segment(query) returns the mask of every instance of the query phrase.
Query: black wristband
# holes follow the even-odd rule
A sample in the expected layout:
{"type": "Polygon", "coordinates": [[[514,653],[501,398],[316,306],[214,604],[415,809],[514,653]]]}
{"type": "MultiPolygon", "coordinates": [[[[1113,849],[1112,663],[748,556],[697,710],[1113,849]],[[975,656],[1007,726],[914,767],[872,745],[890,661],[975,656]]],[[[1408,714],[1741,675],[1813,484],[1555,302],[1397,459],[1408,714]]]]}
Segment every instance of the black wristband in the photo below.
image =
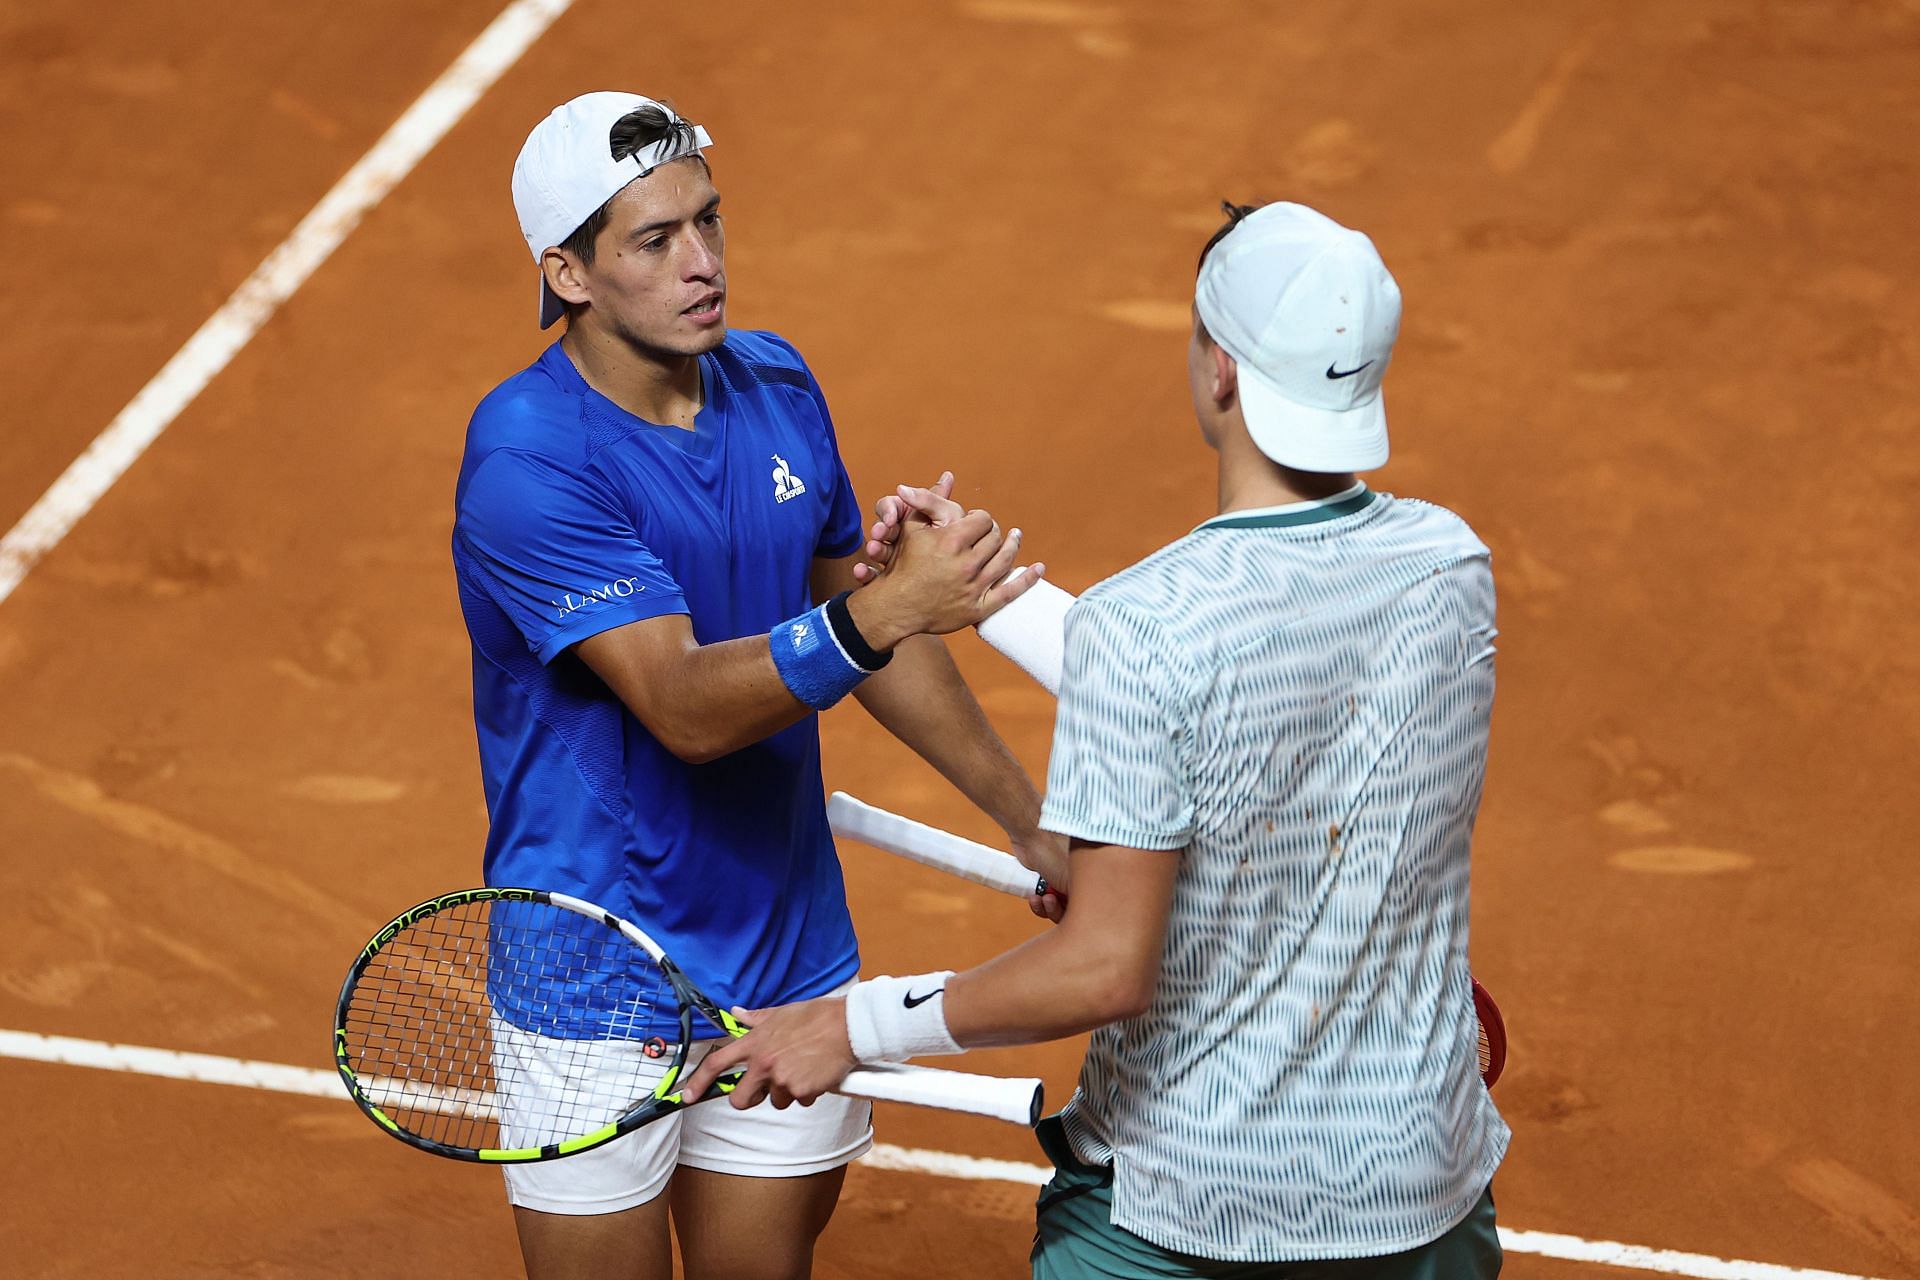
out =
{"type": "Polygon", "coordinates": [[[842,649],[853,662],[865,671],[876,672],[886,666],[893,656],[891,652],[881,653],[872,648],[858,630],[848,604],[848,598],[852,593],[848,590],[833,597],[825,604],[826,617],[835,637],[842,649]]]}

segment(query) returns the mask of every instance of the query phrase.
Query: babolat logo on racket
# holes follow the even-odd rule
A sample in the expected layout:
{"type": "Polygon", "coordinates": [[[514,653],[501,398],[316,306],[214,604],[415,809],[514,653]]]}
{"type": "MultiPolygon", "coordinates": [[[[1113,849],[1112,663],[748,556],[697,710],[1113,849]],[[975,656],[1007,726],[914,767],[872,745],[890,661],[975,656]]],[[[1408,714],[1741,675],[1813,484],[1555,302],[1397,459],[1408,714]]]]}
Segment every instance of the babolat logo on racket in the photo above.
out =
{"type": "Polygon", "coordinates": [[[513,901],[528,902],[538,900],[535,891],[521,888],[488,888],[466,890],[443,896],[418,905],[383,927],[362,951],[362,960],[369,959],[383,948],[403,930],[434,914],[469,903],[493,901],[513,901]]]}

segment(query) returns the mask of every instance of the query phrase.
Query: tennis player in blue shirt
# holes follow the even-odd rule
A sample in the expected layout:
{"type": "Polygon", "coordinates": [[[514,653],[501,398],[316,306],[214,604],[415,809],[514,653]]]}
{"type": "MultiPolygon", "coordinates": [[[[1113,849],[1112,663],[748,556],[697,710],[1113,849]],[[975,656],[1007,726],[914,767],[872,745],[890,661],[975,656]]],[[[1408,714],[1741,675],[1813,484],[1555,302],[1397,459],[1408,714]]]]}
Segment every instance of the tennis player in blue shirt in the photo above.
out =
{"type": "MultiPolygon", "coordinates": [[[[568,319],[562,338],[484,399],[471,419],[457,490],[453,558],[472,647],[475,713],[490,824],[486,881],[567,891],[639,920],[721,1004],[764,1008],[839,991],[854,981],[859,959],[824,807],[816,715],[848,693],[1002,824],[1017,851],[1041,864],[1058,852],[1037,828],[1038,794],[968,693],[937,635],[978,622],[1033,583],[1042,567],[1015,570],[1020,538],[980,512],[902,546],[887,575],[863,587],[854,573],[865,532],[821,390],[798,351],[773,333],[727,331],[723,223],[700,128],[639,95],[594,92],[559,107],[531,132],[514,167],[513,194],[526,242],[540,268],[540,324],[568,319]]],[[[850,1161],[871,1146],[869,1104],[836,1096],[808,1109],[700,1107],[568,1160],[505,1169],[524,1259],[532,1279],[669,1277],[671,1219],[689,1280],[804,1277],[850,1161]]],[[[537,1073],[555,1025],[499,1023],[493,1052],[537,1073]]]]}

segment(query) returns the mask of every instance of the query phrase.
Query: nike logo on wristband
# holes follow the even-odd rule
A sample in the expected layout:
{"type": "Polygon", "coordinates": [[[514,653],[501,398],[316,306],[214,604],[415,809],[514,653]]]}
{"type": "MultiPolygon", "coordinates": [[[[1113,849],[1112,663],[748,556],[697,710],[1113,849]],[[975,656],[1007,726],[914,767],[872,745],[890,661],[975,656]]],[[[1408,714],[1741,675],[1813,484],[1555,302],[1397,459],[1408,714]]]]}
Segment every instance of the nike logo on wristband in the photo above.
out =
{"type": "Polygon", "coordinates": [[[910,1009],[915,1008],[943,992],[944,986],[922,995],[916,996],[909,992],[903,996],[903,1007],[910,1009]]]}

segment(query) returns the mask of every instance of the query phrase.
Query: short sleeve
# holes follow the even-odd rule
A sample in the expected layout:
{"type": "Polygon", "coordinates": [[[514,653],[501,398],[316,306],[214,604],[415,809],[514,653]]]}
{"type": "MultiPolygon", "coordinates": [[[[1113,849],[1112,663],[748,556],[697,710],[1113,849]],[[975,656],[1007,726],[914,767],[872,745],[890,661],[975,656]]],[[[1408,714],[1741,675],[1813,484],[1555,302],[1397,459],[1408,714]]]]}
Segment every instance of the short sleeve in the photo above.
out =
{"type": "Polygon", "coordinates": [[[1089,842],[1153,850],[1181,850],[1191,842],[1194,824],[1192,794],[1184,765],[1182,703],[1176,674],[1165,660],[1169,640],[1149,616],[1093,597],[1076,603],[1067,615],[1065,658],[1041,827],[1089,842]]]}
{"type": "Polygon", "coordinates": [[[651,617],[689,613],[681,588],[637,534],[631,515],[593,477],[568,471],[537,454],[503,449],[488,455],[471,475],[458,506],[454,538],[457,568],[506,612],[540,662],[547,663],[568,647],[602,631],[651,617]]]}

